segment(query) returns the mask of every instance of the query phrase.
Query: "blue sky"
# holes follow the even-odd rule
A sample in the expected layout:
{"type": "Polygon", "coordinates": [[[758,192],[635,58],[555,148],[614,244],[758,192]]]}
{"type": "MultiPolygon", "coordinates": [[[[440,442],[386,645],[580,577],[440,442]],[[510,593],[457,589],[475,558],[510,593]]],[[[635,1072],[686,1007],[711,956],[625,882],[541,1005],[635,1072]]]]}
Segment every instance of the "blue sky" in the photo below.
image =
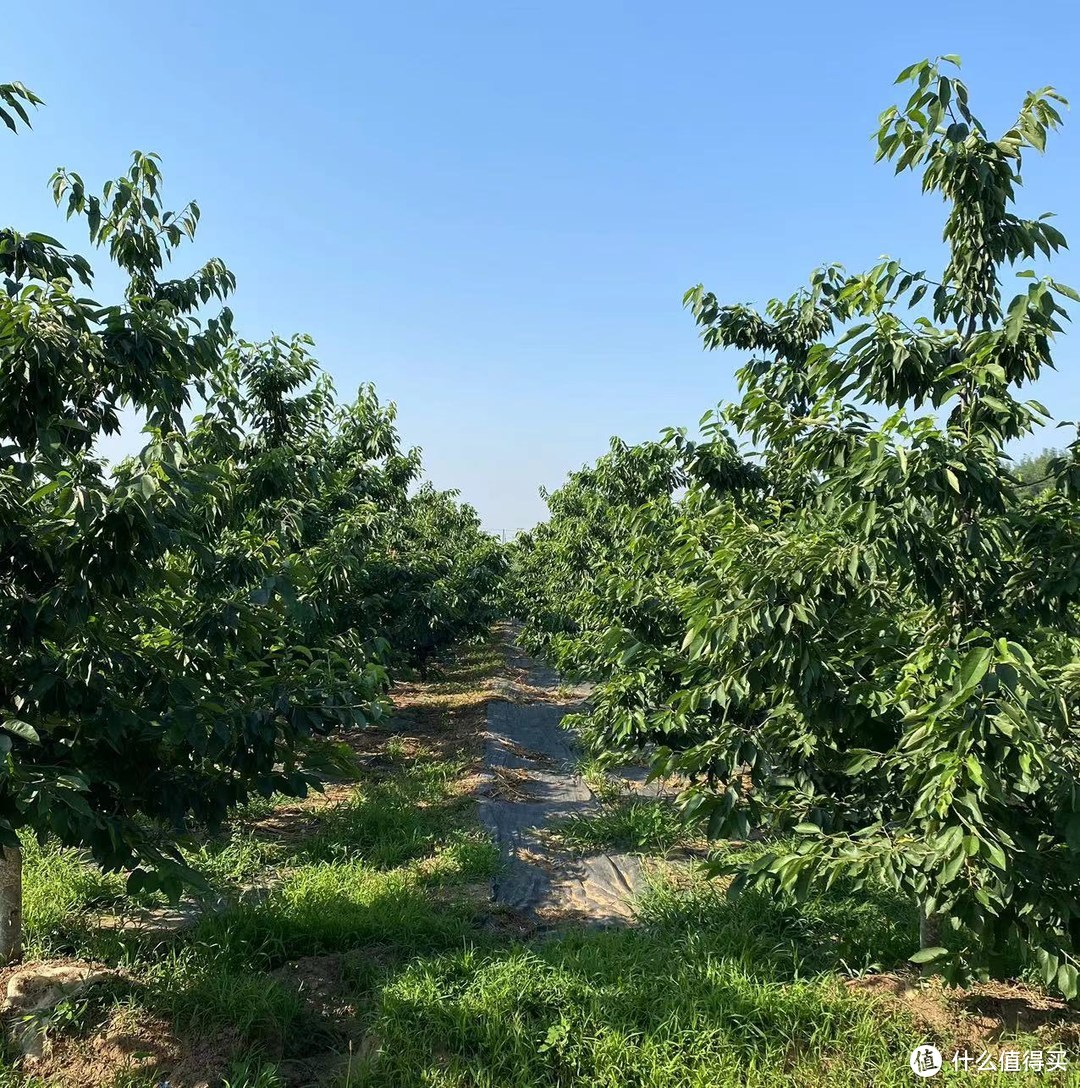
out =
{"type": "MultiPolygon", "coordinates": [[[[221,255],[240,280],[233,304],[243,336],[309,331],[341,394],[368,380],[397,404],[403,439],[424,449],[427,474],[440,487],[458,487],[494,531],[525,527],[544,515],[536,490],[604,452],[611,434],[642,441],[669,425],[693,425],[707,408],[733,395],[736,354],[703,353],[680,295],[699,281],[726,300],[758,303],[796,289],[816,265],[834,260],[859,269],[886,252],[917,268],[940,266],[941,204],[919,194],[916,179],[874,164],[870,136],[900,68],[929,54],[960,53],[976,111],[993,129],[1007,126],[1025,90],[1051,82],[1080,103],[1080,9],[1059,3],[1030,16],[999,0],[914,6],[711,3],[692,7],[640,2],[309,2],[61,3],[5,11],[3,79],[20,79],[47,100],[32,133],[2,141],[4,221],[87,248],[52,206],[45,181],[60,163],[96,183],[124,171],[132,148],[160,152],[171,204],[197,197],[204,216],[190,261],[221,255]]],[[[1045,157],[1027,163],[1022,211],[1057,211],[1057,225],[1080,246],[1080,117],[1068,117],[1045,157]]],[[[1080,418],[1080,329],[1058,346],[1058,371],[1036,390],[1058,418],[1080,418]]],[[[1068,254],[1054,264],[1058,279],[1078,284],[1078,260],[1068,254]]]]}

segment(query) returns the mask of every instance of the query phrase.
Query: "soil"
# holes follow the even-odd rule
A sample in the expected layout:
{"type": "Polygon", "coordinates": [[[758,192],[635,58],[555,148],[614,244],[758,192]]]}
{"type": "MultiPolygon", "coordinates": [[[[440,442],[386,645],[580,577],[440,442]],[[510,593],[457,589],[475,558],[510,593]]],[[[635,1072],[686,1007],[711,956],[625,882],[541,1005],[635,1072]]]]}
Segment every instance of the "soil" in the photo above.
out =
{"type": "Polygon", "coordinates": [[[924,979],[916,974],[893,973],[864,976],[848,980],[846,985],[849,990],[903,1011],[936,1043],[975,1053],[985,1049],[1005,1035],[1028,1034],[1067,1046],[1080,1045],[1080,1012],[1039,990],[1020,982],[987,982],[961,990],[945,986],[939,978],[924,979]]]}
{"type": "MultiPolygon", "coordinates": [[[[189,1038],[181,1038],[165,1020],[126,1005],[103,1002],[98,1023],[88,1031],[67,1034],[60,1025],[46,1033],[41,1055],[22,1058],[22,1068],[52,1088],[79,1088],[112,1084],[124,1073],[135,1073],[154,1079],[167,1080],[172,1088],[201,1088],[218,1083],[228,1071],[229,1061],[237,1051],[238,1040],[227,1033],[189,1038]]],[[[120,983],[129,982],[122,972],[106,969],[98,964],[67,958],[16,965],[0,971],[0,988],[6,989],[11,976],[36,968],[67,968],[94,974],[105,971],[120,983]]]]}

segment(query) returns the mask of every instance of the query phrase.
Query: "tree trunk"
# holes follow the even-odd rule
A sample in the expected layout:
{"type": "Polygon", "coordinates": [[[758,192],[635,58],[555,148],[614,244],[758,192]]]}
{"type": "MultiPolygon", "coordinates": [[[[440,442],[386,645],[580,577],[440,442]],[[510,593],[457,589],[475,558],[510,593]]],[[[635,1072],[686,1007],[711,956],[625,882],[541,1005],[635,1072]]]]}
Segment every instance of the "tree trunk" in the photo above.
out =
{"type": "Polygon", "coordinates": [[[920,949],[940,947],[944,920],[940,913],[927,913],[925,909],[920,909],[920,949]]]}
{"type": "Polygon", "coordinates": [[[0,965],[5,966],[20,959],[22,954],[22,851],[16,847],[2,847],[0,851],[0,965]]]}

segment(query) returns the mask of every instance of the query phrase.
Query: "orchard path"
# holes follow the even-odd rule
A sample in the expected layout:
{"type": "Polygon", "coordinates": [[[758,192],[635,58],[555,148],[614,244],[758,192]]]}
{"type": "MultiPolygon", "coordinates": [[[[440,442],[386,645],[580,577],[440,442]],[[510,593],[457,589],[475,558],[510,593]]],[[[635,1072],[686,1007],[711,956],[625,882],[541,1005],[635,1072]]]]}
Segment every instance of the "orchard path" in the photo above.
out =
{"type": "MultiPolygon", "coordinates": [[[[616,925],[633,921],[635,900],[647,890],[646,860],[639,855],[604,849],[582,855],[564,847],[552,833],[561,819],[598,813],[602,806],[576,768],[578,753],[572,734],[561,726],[562,718],[584,708],[590,689],[564,685],[555,671],[529,657],[516,641],[519,627],[506,621],[495,626],[502,665],[466,691],[465,704],[474,704],[482,717],[475,723],[449,722],[450,735],[472,736],[478,775],[473,780],[479,820],[498,846],[504,862],[490,889],[490,903],[518,915],[530,930],[559,924],[616,925]]],[[[206,912],[224,909],[228,900],[218,896],[204,901],[189,897],[177,908],[126,907],[122,913],[95,916],[96,927],[138,932],[143,938],[167,939],[194,926],[206,912]]],[[[311,834],[319,811],[332,809],[356,790],[352,779],[337,780],[332,773],[321,776],[327,792],[289,803],[252,824],[258,835],[271,841],[303,839],[311,834]]],[[[622,767],[608,778],[623,787],[623,796],[662,796],[668,791],[658,783],[646,783],[645,768],[622,767]]],[[[380,739],[417,726],[407,710],[394,719],[397,727],[370,728],[354,739],[367,754],[362,741],[370,734],[377,749],[380,739]]],[[[275,868],[237,891],[247,901],[264,897],[281,876],[275,868]]],[[[445,729],[447,708],[435,705],[426,712],[445,729]]]]}
{"type": "Polygon", "coordinates": [[[509,667],[519,677],[488,703],[483,750],[484,771],[479,792],[479,819],[496,841],[504,858],[504,868],[494,881],[493,901],[540,924],[574,921],[603,925],[626,923],[633,918],[635,900],[647,887],[641,857],[624,853],[600,852],[578,856],[556,847],[545,833],[559,820],[572,816],[587,816],[601,807],[587,784],[575,771],[576,752],[571,734],[560,725],[564,716],[582,708],[588,690],[563,688],[556,673],[530,659],[513,640],[517,630],[509,624],[498,628],[509,667]]]}

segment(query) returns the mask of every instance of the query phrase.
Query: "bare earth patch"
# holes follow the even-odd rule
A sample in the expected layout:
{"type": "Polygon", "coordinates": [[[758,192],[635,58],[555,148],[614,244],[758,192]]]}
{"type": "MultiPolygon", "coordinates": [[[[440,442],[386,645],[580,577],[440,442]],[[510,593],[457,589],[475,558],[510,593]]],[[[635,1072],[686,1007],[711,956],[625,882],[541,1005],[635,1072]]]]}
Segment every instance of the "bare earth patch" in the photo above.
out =
{"type": "Polygon", "coordinates": [[[963,990],[947,987],[937,978],[923,979],[920,975],[892,973],[858,977],[845,982],[847,989],[907,1013],[919,1028],[935,1041],[976,1053],[1006,1035],[1027,1034],[1058,1043],[1076,1045],[1080,1042],[1080,1012],[1043,992],[1019,982],[992,982],[977,984],[963,990]]]}
{"type": "Polygon", "coordinates": [[[78,1001],[100,984],[132,985],[126,973],[85,961],[65,958],[11,966],[0,972],[0,987],[8,995],[3,1014],[5,1030],[18,1038],[32,1025],[35,1042],[21,1058],[21,1068],[53,1088],[84,1088],[115,1083],[125,1073],[168,1081],[172,1088],[200,1088],[219,1083],[237,1049],[237,1039],[227,1031],[197,1038],[180,1038],[165,1020],[117,999],[102,1000],[92,1019],[96,1021],[90,1031],[68,1032],[61,1017],[50,1023],[49,1014],[63,1001],[78,1001]],[[26,1017],[32,1008],[35,1023],[26,1017]]]}

